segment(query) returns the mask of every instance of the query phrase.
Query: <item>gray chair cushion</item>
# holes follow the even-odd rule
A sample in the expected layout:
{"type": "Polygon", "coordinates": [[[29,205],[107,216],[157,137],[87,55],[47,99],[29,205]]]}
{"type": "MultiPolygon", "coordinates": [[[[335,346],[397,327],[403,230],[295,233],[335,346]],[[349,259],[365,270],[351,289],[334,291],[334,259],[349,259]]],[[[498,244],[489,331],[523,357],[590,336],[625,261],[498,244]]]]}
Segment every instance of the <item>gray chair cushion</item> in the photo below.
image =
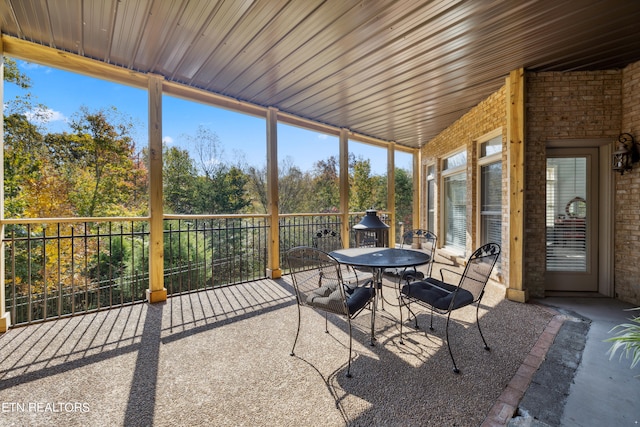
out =
{"type": "MultiPolygon", "coordinates": [[[[322,286],[310,293],[307,297],[307,304],[321,309],[340,314],[345,314],[342,299],[342,295],[339,289],[334,286],[322,286]]],[[[346,303],[349,314],[353,314],[363,308],[374,295],[373,287],[362,287],[352,288],[346,291],[346,303]]]]}
{"type": "Polygon", "coordinates": [[[448,310],[455,295],[454,305],[450,308],[453,310],[473,303],[474,299],[472,294],[464,289],[460,289],[455,293],[457,287],[432,278],[424,279],[426,280],[414,282],[404,286],[401,291],[405,295],[417,300],[422,301],[440,310],[448,310]]]}
{"type": "Polygon", "coordinates": [[[375,290],[371,287],[367,286],[362,286],[354,289],[351,293],[347,295],[347,306],[350,314],[354,314],[365,306],[372,297],[373,299],[375,290]]]}
{"type": "Polygon", "coordinates": [[[308,294],[306,303],[311,306],[339,314],[345,314],[341,291],[335,285],[331,286],[323,285],[312,292],[308,294]]]}

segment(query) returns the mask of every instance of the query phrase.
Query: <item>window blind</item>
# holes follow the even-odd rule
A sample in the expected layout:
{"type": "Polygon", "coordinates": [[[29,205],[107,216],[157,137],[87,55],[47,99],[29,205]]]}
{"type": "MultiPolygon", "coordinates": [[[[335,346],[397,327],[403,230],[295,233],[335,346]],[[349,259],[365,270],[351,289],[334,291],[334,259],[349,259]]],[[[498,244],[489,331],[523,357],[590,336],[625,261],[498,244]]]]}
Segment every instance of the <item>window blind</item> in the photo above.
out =
{"type": "Polygon", "coordinates": [[[584,156],[573,158],[547,158],[546,207],[547,241],[546,262],[548,271],[564,271],[587,272],[587,227],[588,223],[587,210],[587,160],[584,156]]]}
{"type": "Polygon", "coordinates": [[[445,196],[444,201],[445,219],[445,245],[460,249],[464,252],[466,245],[466,177],[464,171],[444,178],[444,192],[445,196]]]}

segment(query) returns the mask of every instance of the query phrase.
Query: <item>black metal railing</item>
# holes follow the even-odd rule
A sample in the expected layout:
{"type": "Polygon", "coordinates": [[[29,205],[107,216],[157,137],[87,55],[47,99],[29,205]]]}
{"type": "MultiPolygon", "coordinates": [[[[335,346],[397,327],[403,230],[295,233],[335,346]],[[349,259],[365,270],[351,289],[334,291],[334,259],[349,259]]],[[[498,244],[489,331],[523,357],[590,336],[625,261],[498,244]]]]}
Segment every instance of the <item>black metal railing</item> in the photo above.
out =
{"type": "Polygon", "coordinates": [[[105,222],[97,220],[89,221],[54,221],[20,224],[12,223],[5,226],[5,290],[6,306],[11,315],[13,324],[20,324],[102,309],[143,300],[148,286],[148,269],[138,268],[148,262],[148,225],[146,221],[132,220],[116,220],[105,222]]]}
{"type": "MultiPolygon", "coordinates": [[[[6,309],[10,312],[12,325],[26,324],[56,318],[95,311],[144,301],[149,284],[149,218],[71,218],[62,219],[6,220],[3,244],[5,248],[5,289],[6,309]]],[[[169,295],[179,294],[262,279],[266,277],[269,225],[267,215],[252,215],[176,216],[166,215],[164,221],[164,284],[169,295]]],[[[341,229],[342,215],[335,214],[303,214],[281,215],[279,221],[280,251],[280,267],[287,273],[282,261],[287,250],[295,246],[313,244],[313,236],[320,228],[341,229]]],[[[349,214],[349,229],[360,221],[364,213],[349,214]]],[[[355,235],[350,230],[350,241],[355,243],[355,235]]]]}
{"type": "Polygon", "coordinates": [[[164,240],[165,244],[165,257],[164,264],[165,286],[169,295],[256,280],[266,277],[268,226],[266,217],[232,217],[193,218],[165,220],[164,240]]]}

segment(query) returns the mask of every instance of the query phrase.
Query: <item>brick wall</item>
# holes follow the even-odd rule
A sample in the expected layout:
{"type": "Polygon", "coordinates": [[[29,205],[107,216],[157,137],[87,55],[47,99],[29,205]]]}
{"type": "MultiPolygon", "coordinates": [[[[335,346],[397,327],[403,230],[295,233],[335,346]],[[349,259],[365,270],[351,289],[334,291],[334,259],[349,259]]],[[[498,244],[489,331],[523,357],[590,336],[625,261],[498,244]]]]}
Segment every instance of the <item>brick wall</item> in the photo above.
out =
{"type": "Polygon", "coordinates": [[[546,144],[548,140],[606,138],[612,140],[619,134],[622,115],[622,72],[617,70],[609,71],[560,72],[526,73],[526,112],[527,118],[526,129],[525,242],[524,267],[524,283],[532,297],[543,297],[545,289],[544,278],[546,266],[545,257],[546,248],[545,219],[546,144]]]}
{"type": "MultiPolygon", "coordinates": [[[[605,138],[613,141],[622,132],[629,132],[640,141],[640,61],[622,70],[526,73],[526,152],[524,284],[531,297],[543,297],[545,292],[546,214],[545,208],[546,190],[546,144],[548,140],[605,138]]],[[[436,163],[436,183],[440,182],[440,159],[461,148],[467,149],[467,220],[468,226],[467,253],[475,246],[477,230],[476,139],[498,128],[503,128],[503,142],[506,141],[505,87],[503,86],[422,148],[423,165],[436,163]]],[[[615,174],[614,283],[616,297],[640,306],[640,164],[634,170],[623,175],[615,174]]],[[[502,268],[504,277],[508,277],[508,212],[507,208],[508,194],[503,190],[503,255],[502,268]]],[[[508,170],[505,150],[503,150],[503,172],[508,170]]],[[[503,174],[503,188],[507,188],[506,174],[503,174]]],[[[436,209],[436,230],[440,222],[436,209]]],[[[439,195],[436,187],[436,202],[439,195]]]]}
{"type": "MultiPolygon", "coordinates": [[[[617,298],[640,306],[640,165],[636,165],[633,170],[622,175],[616,174],[615,191],[615,222],[614,243],[615,247],[614,258],[615,290],[617,298]]],[[[640,138],[640,62],[627,66],[622,72],[623,110],[621,132],[627,132],[632,134],[638,143],[640,138]]]]}
{"type": "MultiPolygon", "coordinates": [[[[503,188],[506,188],[506,135],[506,103],[505,99],[506,91],[504,86],[479,104],[423,147],[422,152],[423,165],[436,164],[436,184],[435,201],[440,200],[439,187],[441,172],[441,161],[444,157],[462,149],[467,150],[467,233],[466,248],[467,256],[476,248],[478,228],[477,219],[477,139],[497,129],[502,129],[503,137],[503,188]]],[[[508,222],[507,193],[503,190],[503,221],[502,264],[500,268],[502,272],[497,278],[508,277],[507,271],[508,265],[504,260],[508,259],[508,237],[506,226],[508,222]]],[[[440,229],[441,219],[437,208],[435,218],[436,228],[435,232],[439,237],[439,245],[445,240],[440,237],[440,229]]],[[[421,222],[426,225],[426,218],[422,217],[421,222]]],[[[424,187],[422,195],[427,193],[424,187]]]]}

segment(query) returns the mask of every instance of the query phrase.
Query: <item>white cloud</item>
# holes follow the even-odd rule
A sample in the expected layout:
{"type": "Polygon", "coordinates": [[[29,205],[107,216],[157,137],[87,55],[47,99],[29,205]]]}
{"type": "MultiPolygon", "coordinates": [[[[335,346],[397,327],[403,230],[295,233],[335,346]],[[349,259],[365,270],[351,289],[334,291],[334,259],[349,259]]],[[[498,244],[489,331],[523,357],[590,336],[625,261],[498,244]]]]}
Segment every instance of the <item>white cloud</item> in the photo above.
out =
{"type": "Polygon", "coordinates": [[[19,61],[19,65],[20,64],[22,68],[31,70],[35,69],[44,68],[44,67],[36,63],[29,62],[25,61],[19,61]]]}
{"type": "Polygon", "coordinates": [[[324,134],[318,134],[318,139],[322,140],[326,140],[328,137],[328,135],[324,134]]]}
{"type": "Polygon", "coordinates": [[[42,124],[60,121],[66,123],[67,119],[64,114],[58,111],[53,110],[49,108],[37,108],[30,111],[25,114],[28,120],[35,123],[40,123],[42,124]]]}
{"type": "Polygon", "coordinates": [[[174,143],[174,139],[172,137],[168,136],[164,136],[162,140],[162,142],[168,145],[172,145],[174,143]]]}

